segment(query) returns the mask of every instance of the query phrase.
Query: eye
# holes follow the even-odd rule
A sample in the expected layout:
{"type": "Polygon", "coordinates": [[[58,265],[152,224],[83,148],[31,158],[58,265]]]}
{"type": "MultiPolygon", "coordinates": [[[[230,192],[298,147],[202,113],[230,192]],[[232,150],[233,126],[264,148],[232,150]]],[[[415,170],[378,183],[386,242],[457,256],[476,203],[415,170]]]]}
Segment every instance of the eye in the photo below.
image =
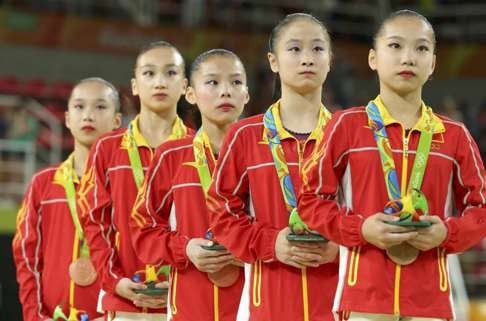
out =
{"type": "Polygon", "coordinates": [[[427,52],[429,51],[429,47],[425,45],[422,45],[418,47],[417,50],[421,52],[427,52]]]}
{"type": "Polygon", "coordinates": [[[299,52],[300,50],[300,48],[296,46],[292,47],[291,46],[288,50],[288,51],[295,52],[299,52]]]}
{"type": "Polygon", "coordinates": [[[243,83],[240,79],[236,79],[234,80],[233,80],[232,84],[234,85],[238,85],[238,86],[243,84],[243,83]]]}
{"type": "Polygon", "coordinates": [[[178,75],[178,72],[174,70],[170,70],[166,73],[170,76],[174,76],[178,75]]]}
{"type": "Polygon", "coordinates": [[[75,109],[83,109],[84,106],[81,104],[76,104],[72,107],[75,109]]]}
{"type": "Polygon", "coordinates": [[[107,109],[107,106],[102,104],[100,104],[96,106],[97,109],[102,110],[107,109]]]}
{"type": "Polygon", "coordinates": [[[398,49],[401,47],[400,44],[399,44],[395,42],[388,44],[388,46],[389,48],[398,49]]]}
{"type": "Polygon", "coordinates": [[[325,50],[324,47],[318,46],[314,47],[313,50],[317,52],[324,51],[325,50]]]}
{"type": "Polygon", "coordinates": [[[206,84],[215,86],[219,84],[218,83],[216,80],[209,80],[204,83],[206,84]]]}
{"type": "Polygon", "coordinates": [[[146,70],[142,72],[142,75],[149,77],[152,77],[154,74],[154,72],[150,70],[146,70]]]}

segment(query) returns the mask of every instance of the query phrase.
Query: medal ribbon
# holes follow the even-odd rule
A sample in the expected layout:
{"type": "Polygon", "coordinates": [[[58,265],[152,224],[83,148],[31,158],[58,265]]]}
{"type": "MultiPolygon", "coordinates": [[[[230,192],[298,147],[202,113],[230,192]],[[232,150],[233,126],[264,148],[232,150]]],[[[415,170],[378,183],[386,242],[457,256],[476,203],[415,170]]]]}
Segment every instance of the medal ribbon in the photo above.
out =
{"type": "MultiPolygon", "coordinates": [[[[270,107],[266,112],[263,119],[264,129],[264,135],[266,136],[271,153],[273,158],[285,204],[289,215],[296,210],[296,196],[294,187],[291,178],[283,149],[275,120],[278,116],[279,108],[279,101],[270,107]]],[[[321,106],[316,130],[323,132],[323,131],[328,119],[324,106],[321,106]]]]}
{"type": "Polygon", "coordinates": [[[65,164],[63,164],[61,169],[63,178],[63,185],[66,195],[66,197],[71,216],[80,242],[81,242],[80,257],[89,258],[89,249],[84,237],[84,233],[77,213],[76,202],[76,194],[73,179],[73,175],[75,175],[74,168],[74,155],[72,154],[68,159],[65,164]]]}
{"type": "Polygon", "coordinates": [[[207,135],[202,129],[199,129],[195,136],[193,140],[193,147],[195,162],[201,184],[201,185],[206,196],[208,190],[211,183],[212,178],[208,163],[208,160],[206,156],[206,149],[209,149],[212,159],[213,163],[216,161],[207,135]]]}
{"type": "MultiPolygon", "coordinates": [[[[373,132],[380,156],[384,176],[388,194],[390,200],[400,200],[402,197],[400,189],[394,160],[390,143],[382,115],[374,102],[370,101],[366,108],[366,112],[368,116],[369,125],[373,132]]],[[[410,195],[413,189],[420,190],[422,183],[429,155],[432,139],[433,132],[432,119],[430,114],[427,112],[425,113],[427,128],[421,132],[419,141],[407,191],[407,194],[410,195]]]]}
{"type": "MultiPolygon", "coordinates": [[[[143,181],[144,177],[143,168],[135,137],[133,130],[134,122],[138,119],[136,119],[130,123],[127,130],[126,140],[127,144],[127,149],[131,167],[135,182],[138,189],[142,186],[143,181]]],[[[171,134],[168,138],[168,140],[175,139],[179,139],[184,137],[187,133],[187,129],[180,118],[176,116],[172,130],[171,134]]]]}

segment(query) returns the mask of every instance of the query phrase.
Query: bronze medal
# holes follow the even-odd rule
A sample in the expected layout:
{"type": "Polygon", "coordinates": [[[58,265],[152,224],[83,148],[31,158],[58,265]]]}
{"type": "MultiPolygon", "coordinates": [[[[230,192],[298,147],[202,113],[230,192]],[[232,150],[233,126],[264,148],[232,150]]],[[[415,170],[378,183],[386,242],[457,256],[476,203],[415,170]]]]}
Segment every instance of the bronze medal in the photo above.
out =
{"type": "Polygon", "coordinates": [[[81,257],[72,262],[69,267],[69,273],[70,277],[76,285],[81,286],[88,286],[94,283],[97,278],[97,273],[90,259],[85,257],[81,257]]]}
{"type": "Polygon", "coordinates": [[[241,268],[235,265],[228,265],[218,271],[213,273],[208,273],[208,277],[210,281],[214,284],[219,287],[228,287],[234,284],[238,279],[240,272],[241,268]]]}
{"type": "Polygon", "coordinates": [[[407,265],[413,263],[417,258],[419,254],[419,250],[407,243],[403,243],[398,245],[393,246],[387,249],[386,252],[390,259],[397,264],[402,265],[407,265]]]}

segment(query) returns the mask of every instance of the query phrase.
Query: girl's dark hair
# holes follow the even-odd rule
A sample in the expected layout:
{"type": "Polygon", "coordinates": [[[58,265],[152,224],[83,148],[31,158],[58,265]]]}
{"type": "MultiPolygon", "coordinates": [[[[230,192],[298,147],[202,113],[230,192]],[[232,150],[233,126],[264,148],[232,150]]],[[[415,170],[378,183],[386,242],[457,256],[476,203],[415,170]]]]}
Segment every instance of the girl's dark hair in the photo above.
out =
{"type": "Polygon", "coordinates": [[[220,48],[216,49],[212,49],[204,52],[197,56],[191,65],[189,75],[189,77],[191,85],[193,84],[193,76],[200,68],[201,64],[208,60],[210,58],[215,56],[226,57],[230,57],[241,63],[241,65],[246,76],[246,71],[244,66],[240,58],[233,52],[229,50],[223,49],[218,49],[220,48]]]}
{"type": "MultiPolygon", "coordinates": [[[[110,82],[100,77],[90,77],[82,79],[78,82],[77,82],[73,88],[73,90],[80,85],[84,83],[92,82],[96,82],[101,84],[107,87],[111,90],[111,95],[113,99],[113,101],[115,105],[115,112],[120,112],[121,106],[120,97],[118,89],[110,82]]],[[[72,90],[70,96],[68,100],[71,100],[72,90]]]]}
{"type": "Polygon", "coordinates": [[[173,45],[171,43],[164,41],[157,41],[148,44],[142,47],[139,51],[136,57],[134,69],[138,68],[137,67],[138,61],[141,55],[153,49],[160,48],[169,48],[174,50],[181,56],[182,60],[182,67],[181,65],[182,70],[185,70],[185,62],[183,57],[179,50],[173,45]]]}
{"type": "MultiPolygon", "coordinates": [[[[270,53],[275,53],[275,49],[278,39],[285,28],[294,22],[298,20],[305,19],[313,22],[317,24],[322,28],[324,35],[325,39],[329,46],[329,53],[332,58],[332,51],[330,37],[329,33],[325,25],[318,19],[311,14],[303,13],[294,13],[285,16],[272,30],[268,42],[268,49],[270,53]]],[[[279,75],[277,73],[274,79],[273,100],[277,99],[281,96],[280,79],[279,75]]]]}
{"type": "Polygon", "coordinates": [[[376,44],[377,40],[381,35],[383,31],[386,24],[396,18],[401,17],[414,17],[420,19],[428,25],[432,31],[434,50],[435,52],[436,42],[436,37],[434,29],[432,25],[426,17],[419,13],[408,9],[404,9],[393,12],[384,19],[378,27],[375,32],[373,38],[373,48],[376,48],[376,44]]]}

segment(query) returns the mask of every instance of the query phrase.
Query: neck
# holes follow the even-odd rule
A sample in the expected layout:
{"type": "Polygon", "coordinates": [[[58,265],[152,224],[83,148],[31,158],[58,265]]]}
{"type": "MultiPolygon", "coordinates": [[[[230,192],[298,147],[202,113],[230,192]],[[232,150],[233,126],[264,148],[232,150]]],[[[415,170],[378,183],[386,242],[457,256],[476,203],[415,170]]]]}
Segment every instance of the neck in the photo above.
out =
{"type": "Polygon", "coordinates": [[[282,85],[282,94],[280,102],[280,117],[282,122],[285,127],[295,132],[311,132],[316,127],[320,109],[322,103],[321,100],[322,89],[316,90],[311,93],[304,95],[299,94],[294,91],[289,89],[282,85]]]}
{"type": "Polygon", "coordinates": [[[420,117],[421,113],[421,106],[422,102],[421,97],[421,92],[417,92],[402,96],[390,90],[379,94],[383,102],[391,116],[405,126],[405,128],[412,128],[417,122],[420,117]]]}
{"type": "Polygon", "coordinates": [[[75,140],[73,155],[74,153],[74,169],[78,177],[82,176],[85,170],[86,166],[86,162],[89,152],[89,147],[82,144],[76,141],[75,140]]]}
{"type": "Polygon", "coordinates": [[[226,124],[221,126],[213,123],[203,118],[202,121],[202,129],[207,135],[209,139],[211,146],[212,152],[218,155],[225,135],[227,131],[231,124],[226,124]]]}
{"type": "Polygon", "coordinates": [[[171,133],[173,124],[177,116],[176,109],[174,108],[167,112],[163,113],[156,113],[152,111],[147,108],[142,107],[141,110],[138,125],[141,133],[151,147],[155,148],[167,140],[171,133]]]}

